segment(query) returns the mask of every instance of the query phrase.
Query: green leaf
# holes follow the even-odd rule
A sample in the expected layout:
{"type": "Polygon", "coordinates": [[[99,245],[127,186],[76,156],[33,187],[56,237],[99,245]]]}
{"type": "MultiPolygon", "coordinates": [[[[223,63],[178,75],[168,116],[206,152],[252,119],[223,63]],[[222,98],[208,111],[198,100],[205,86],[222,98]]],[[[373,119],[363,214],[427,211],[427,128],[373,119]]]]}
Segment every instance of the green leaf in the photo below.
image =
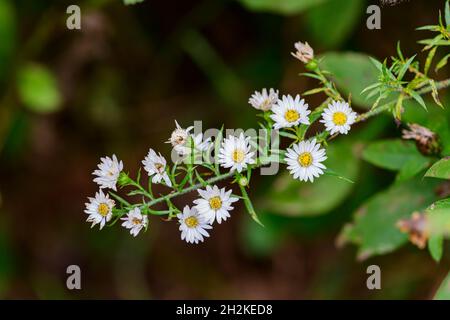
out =
{"type": "Polygon", "coordinates": [[[354,221],[344,227],[338,239],[340,244],[353,243],[358,245],[358,258],[362,260],[370,257],[374,255],[384,254],[393,251],[408,241],[408,236],[400,231],[396,226],[397,222],[401,219],[409,217],[412,212],[423,210],[427,205],[435,200],[436,196],[433,189],[437,185],[435,181],[423,181],[420,179],[416,179],[409,181],[395,184],[388,189],[373,196],[354,213],[354,221]]]}
{"type": "Polygon", "coordinates": [[[328,0],[264,0],[239,0],[242,4],[250,10],[255,11],[268,12],[281,14],[286,15],[290,15],[299,13],[316,5],[322,4],[328,0]]]}
{"type": "Polygon", "coordinates": [[[437,201],[427,208],[426,212],[427,216],[427,220],[428,230],[429,234],[433,236],[444,236],[448,237],[450,234],[450,198],[437,201]]]}
{"type": "Polygon", "coordinates": [[[133,5],[135,4],[144,2],[146,0],[123,0],[124,4],[127,5],[133,5]]]}
{"type": "Polygon", "coordinates": [[[347,180],[355,181],[358,175],[360,161],[356,155],[357,150],[348,138],[336,141],[327,148],[327,160],[325,164],[329,163],[333,168],[334,171],[328,170],[329,174],[321,176],[312,183],[295,180],[289,173],[285,171],[276,178],[270,193],[262,198],[258,199],[257,207],[263,210],[286,216],[311,216],[323,214],[339,205],[352,192],[354,185],[347,180]],[[327,190],[327,194],[324,198],[324,190],[327,190]],[[340,179],[336,176],[345,177],[345,179],[340,179]],[[331,174],[331,172],[338,172],[339,174],[331,174]]]}
{"type": "Polygon", "coordinates": [[[322,47],[329,48],[335,47],[341,44],[351,35],[355,28],[354,27],[360,22],[360,18],[364,11],[363,8],[365,1],[359,0],[348,0],[344,1],[340,0],[329,0],[329,1],[319,6],[314,7],[306,13],[306,26],[314,40],[314,43],[320,44],[322,47]],[[327,29],[327,33],[323,31],[327,29]]]}
{"type": "Polygon", "coordinates": [[[435,70],[435,72],[437,72],[442,68],[447,65],[448,61],[449,57],[450,59],[450,54],[445,55],[436,65],[435,70]]]}
{"type": "Polygon", "coordinates": [[[426,169],[430,163],[430,160],[424,157],[413,157],[405,162],[403,166],[401,168],[396,178],[398,182],[399,181],[403,181],[411,178],[415,176],[420,172],[426,169]]]}
{"type": "Polygon", "coordinates": [[[427,108],[425,102],[421,96],[416,92],[412,90],[407,90],[406,92],[416,101],[426,110],[427,110],[427,108]]]}
{"type": "Polygon", "coordinates": [[[430,254],[435,261],[438,262],[441,260],[443,254],[443,250],[444,238],[442,235],[435,235],[430,237],[428,241],[428,249],[430,253],[430,254]]]}
{"type": "Polygon", "coordinates": [[[332,78],[346,97],[351,93],[353,103],[361,107],[370,108],[375,101],[375,98],[367,99],[361,92],[367,87],[377,82],[379,73],[367,55],[361,53],[348,52],[344,53],[328,53],[323,56],[323,61],[320,63],[322,68],[332,73],[332,78]]]}
{"type": "Polygon", "coordinates": [[[245,188],[245,186],[239,185],[241,190],[242,198],[244,201],[245,206],[249,214],[255,222],[256,222],[263,227],[265,227],[264,226],[261,221],[260,221],[252,203],[245,188]]]}
{"type": "Polygon", "coordinates": [[[447,0],[445,6],[445,20],[447,29],[449,28],[450,24],[450,1],[448,0],[447,0]]]}
{"type": "Polygon", "coordinates": [[[434,297],[434,300],[450,300],[450,271],[443,281],[436,293],[434,297]]]}
{"type": "Polygon", "coordinates": [[[412,169],[416,168],[422,164],[427,163],[429,160],[420,153],[413,142],[409,141],[405,141],[398,139],[392,140],[382,140],[374,142],[367,146],[363,152],[363,159],[371,163],[372,164],[382,168],[395,171],[400,170],[408,163],[410,163],[411,168],[405,170],[404,175],[413,171],[412,169]]]}
{"type": "Polygon", "coordinates": [[[60,94],[55,77],[44,65],[32,64],[27,64],[19,70],[17,84],[20,97],[24,105],[29,109],[35,112],[42,113],[48,113],[56,111],[60,108],[62,100],[61,94],[60,94]]]}
{"type": "Polygon", "coordinates": [[[431,177],[443,179],[450,179],[450,157],[447,157],[442,159],[437,162],[426,172],[425,176],[427,177],[431,177]]]}

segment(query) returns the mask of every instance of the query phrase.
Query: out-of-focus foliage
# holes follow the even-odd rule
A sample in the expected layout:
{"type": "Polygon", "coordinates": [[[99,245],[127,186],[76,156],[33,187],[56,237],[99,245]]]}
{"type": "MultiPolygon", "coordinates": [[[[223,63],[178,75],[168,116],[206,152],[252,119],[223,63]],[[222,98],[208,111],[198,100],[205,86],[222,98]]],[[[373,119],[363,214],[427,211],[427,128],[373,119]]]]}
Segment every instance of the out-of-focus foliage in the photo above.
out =
{"type": "Polygon", "coordinates": [[[24,105],[31,110],[40,113],[46,113],[53,112],[59,109],[62,99],[54,75],[44,66],[36,64],[27,64],[19,70],[17,83],[19,94],[24,105]]]}
{"type": "Polygon", "coordinates": [[[425,175],[427,177],[432,177],[444,179],[450,179],[450,158],[444,158],[435,163],[431,168],[429,168],[425,175]]]}
{"type": "Polygon", "coordinates": [[[364,12],[364,8],[365,0],[328,0],[326,4],[321,6],[316,6],[307,11],[306,18],[306,22],[307,28],[310,33],[312,38],[317,45],[320,45],[325,48],[330,48],[338,46],[349,37],[354,30],[354,26],[359,23],[359,20],[364,12]]]}
{"type": "Polygon", "coordinates": [[[401,219],[410,216],[413,211],[424,209],[437,198],[434,189],[438,183],[419,179],[395,184],[385,191],[382,191],[371,198],[354,213],[354,222],[344,227],[340,236],[340,244],[351,242],[358,245],[358,255],[359,259],[366,259],[374,255],[387,253],[396,249],[407,242],[407,235],[401,233],[395,224],[401,219]]]}
{"type": "Polygon", "coordinates": [[[354,104],[360,107],[369,108],[372,106],[374,100],[368,99],[364,96],[361,93],[364,88],[376,81],[378,74],[376,69],[370,61],[369,57],[366,55],[361,53],[347,52],[341,53],[327,53],[323,55],[321,65],[322,63],[324,69],[330,72],[339,89],[342,90],[343,94],[348,95],[351,93],[351,98],[354,104]]]}
{"type": "Polygon", "coordinates": [[[269,12],[288,15],[296,14],[308,9],[316,5],[319,5],[327,2],[331,0],[238,0],[250,10],[258,11],[269,12]]]}
{"type": "Polygon", "coordinates": [[[440,287],[436,293],[434,297],[435,300],[450,300],[450,273],[449,273],[442,283],[440,287]]]}

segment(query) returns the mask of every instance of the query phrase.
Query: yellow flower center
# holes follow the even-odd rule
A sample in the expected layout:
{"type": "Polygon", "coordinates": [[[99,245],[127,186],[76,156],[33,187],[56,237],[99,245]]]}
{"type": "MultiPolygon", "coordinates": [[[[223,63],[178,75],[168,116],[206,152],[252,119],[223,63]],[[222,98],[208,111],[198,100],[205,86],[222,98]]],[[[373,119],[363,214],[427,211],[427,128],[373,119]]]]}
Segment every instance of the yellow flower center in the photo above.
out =
{"type": "Polygon", "coordinates": [[[185,219],[185,224],[190,228],[194,228],[198,226],[198,220],[195,216],[191,216],[185,219]]]}
{"type": "Polygon", "coordinates": [[[140,225],[142,222],[142,220],[137,218],[133,218],[132,221],[133,224],[136,225],[140,225]]]}
{"type": "Polygon", "coordinates": [[[341,112],[335,112],[333,115],[332,121],[333,121],[335,125],[340,125],[338,126],[344,125],[347,121],[347,117],[345,113],[341,112]]]}
{"type": "Polygon", "coordinates": [[[295,110],[289,109],[291,110],[287,110],[285,114],[285,119],[289,122],[293,122],[297,121],[300,117],[300,114],[295,110]]]}
{"type": "Polygon", "coordinates": [[[98,206],[97,210],[100,215],[104,217],[109,213],[109,208],[108,204],[104,203],[100,203],[98,206]]]}
{"type": "Polygon", "coordinates": [[[306,152],[299,154],[298,160],[299,164],[303,167],[309,167],[312,163],[313,159],[311,153],[307,152],[306,152]]]}
{"type": "Polygon", "coordinates": [[[218,196],[216,196],[209,199],[209,204],[211,208],[211,209],[216,210],[220,209],[222,205],[222,201],[220,197],[218,196]]]}
{"type": "Polygon", "coordinates": [[[156,168],[158,172],[162,172],[164,168],[164,165],[160,163],[155,163],[155,168],[156,168]]]}
{"type": "Polygon", "coordinates": [[[244,152],[243,151],[239,149],[235,149],[232,154],[232,160],[237,163],[241,163],[244,160],[245,156],[244,152]]]}

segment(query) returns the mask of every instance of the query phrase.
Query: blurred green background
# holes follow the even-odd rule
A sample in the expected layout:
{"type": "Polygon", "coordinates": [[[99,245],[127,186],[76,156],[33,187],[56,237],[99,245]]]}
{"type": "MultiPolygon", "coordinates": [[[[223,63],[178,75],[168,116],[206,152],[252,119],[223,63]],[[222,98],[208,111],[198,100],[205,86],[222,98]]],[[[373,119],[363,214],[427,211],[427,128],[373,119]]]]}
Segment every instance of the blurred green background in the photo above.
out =
{"type": "MultiPolygon", "coordinates": [[[[83,212],[85,199],[97,190],[91,176],[100,156],[116,153],[130,172],[135,172],[150,146],[168,156],[171,146],[161,143],[169,137],[176,119],[184,126],[201,119],[204,127],[257,127],[255,112],[247,103],[250,93],[263,87],[275,87],[285,94],[301,93],[315,86],[314,80],[298,77],[305,68],[289,55],[296,40],[308,41],[319,55],[326,54],[325,65],[336,74],[337,81],[344,93],[352,92],[357,112],[368,107],[359,94],[364,85],[376,80],[374,69],[357,51],[382,59],[394,54],[396,42],[401,39],[403,51],[411,55],[422,49],[416,42],[424,33],[412,32],[418,26],[436,23],[443,1],[414,0],[382,9],[382,30],[366,29],[366,6],[377,1],[355,0],[233,0],[146,1],[132,5],[116,0],[95,0],[77,1],[82,13],[82,30],[68,30],[66,9],[74,1],[50,1],[0,0],[0,298],[56,299],[103,298],[169,298],[372,299],[431,299],[447,271],[450,259],[447,253],[438,265],[426,252],[407,243],[407,236],[395,234],[396,244],[388,248],[369,243],[359,249],[352,245],[338,246],[352,237],[341,232],[343,225],[353,220],[353,213],[373,195],[387,188],[396,178],[394,173],[377,168],[362,160],[361,151],[370,140],[400,136],[400,131],[387,114],[360,125],[349,136],[336,138],[328,152],[333,169],[356,182],[351,184],[333,177],[323,177],[314,184],[296,183],[283,171],[277,176],[252,178],[251,196],[266,228],[262,228],[250,219],[240,204],[226,223],[215,226],[210,239],[198,246],[190,246],[181,241],[176,223],[152,218],[148,232],[135,238],[118,226],[100,231],[90,229],[83,212]],[[82,271],[82,291],[66,290],[66,266],[78,264],[82,271]],[[382,273],[382,290],[369,291],[366,287],[366,267],[372,264],[380,265],[382,273]]],[[[423,196],[433,202],[434,183],[420,183],[382,193],[371,208],[380,212],[399,194],[412,201],[423,196]]],[[[418,108],[404,116],[419,123],[431,118],[448,124],[449,114],[432,105],[429,115],[418,108]]],[[[366,221],[355,231],[363,233],[367,226],[373,234],[385,232],[373,221],[366,221]]],[[[193,200],[192,194],[174,201],[181,207],[193,200]]],[[[308,99],[310,106],[317,106],[323,97],[315,96],[308,99]]]]}

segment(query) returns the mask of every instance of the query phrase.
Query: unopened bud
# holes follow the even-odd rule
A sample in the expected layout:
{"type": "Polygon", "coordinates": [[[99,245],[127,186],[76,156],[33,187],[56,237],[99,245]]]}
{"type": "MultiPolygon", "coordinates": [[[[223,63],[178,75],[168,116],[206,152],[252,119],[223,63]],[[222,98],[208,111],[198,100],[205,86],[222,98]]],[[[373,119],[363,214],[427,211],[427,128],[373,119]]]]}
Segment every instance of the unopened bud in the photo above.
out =
{"type": "Polygon", "coordinates": [[[117,183],[120,187],[124,187],[128,185],[129,185],[132,180],[129,178],[128,174],[122,171],[123,172],[120,172],[117,182],[117,183]]]}
{"type": "Polygon", "coordinates": [[[240,184],[238,185],[244,186],[244,187],[248,185],[249,182],[247,178],[245,177],[241,177],[238,182],[240,184]]]}

